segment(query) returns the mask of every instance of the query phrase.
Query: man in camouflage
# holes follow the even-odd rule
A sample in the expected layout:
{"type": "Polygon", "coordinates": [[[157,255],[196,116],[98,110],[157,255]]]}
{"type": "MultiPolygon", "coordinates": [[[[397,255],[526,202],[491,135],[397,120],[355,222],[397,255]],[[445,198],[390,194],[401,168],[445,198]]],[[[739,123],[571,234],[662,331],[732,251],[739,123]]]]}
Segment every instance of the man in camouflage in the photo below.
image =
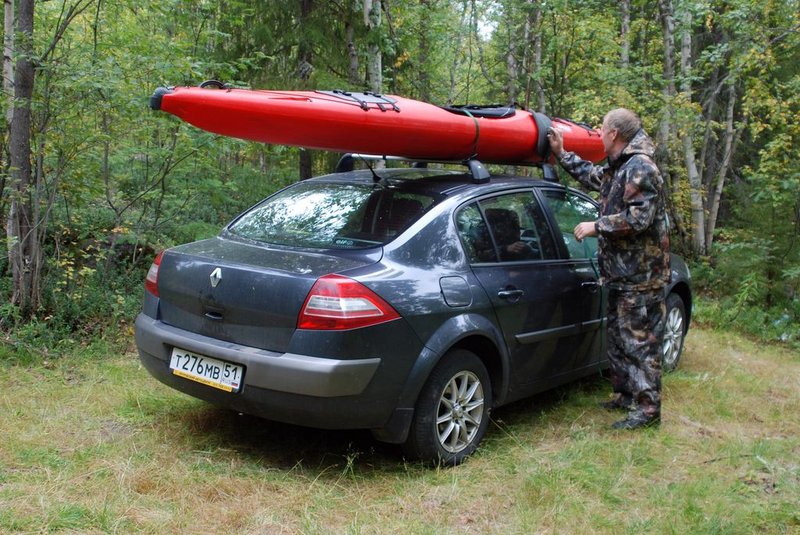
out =
{"type": "Polygon", "coordinates": [[[577,240],[592,236],[598,237],[601,282],[608,290],[607,322],[608,326],[607,347],[614,397],[601,405],[607,409],[629,409],[628,417],[613,424],[616,429],[633,429],[660,423],[661,387],[661,357],[665,315],[664,290],[670,279],[669,240],[663,195],[663,180],[653,160],[654,145],[643,130],[637,114],[625,109],[616,109],[606,114],[600,133],[608,158],[606,165],[596,166],[563,149],[563,136],[557,129],[549,129],[548,136],[552,151],[567,172],[586,187],[600,192],[601,210],[599,220],[579,223],[573,231],[577,240]]]}

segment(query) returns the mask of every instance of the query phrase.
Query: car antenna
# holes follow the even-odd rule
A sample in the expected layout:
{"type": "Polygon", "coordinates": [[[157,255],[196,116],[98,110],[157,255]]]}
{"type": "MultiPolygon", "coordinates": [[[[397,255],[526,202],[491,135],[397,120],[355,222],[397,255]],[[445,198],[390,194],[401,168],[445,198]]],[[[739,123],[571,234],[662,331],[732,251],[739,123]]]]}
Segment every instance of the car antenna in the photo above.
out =
{"type": "Polygon", "coordinates": [[[377,173],[370,164],[369,162],[362,154],[357,155],[366,166],[369,170],[371,172],[374,183],[382,185],[384,182],[384,178],[377,174],[377,173]]]}

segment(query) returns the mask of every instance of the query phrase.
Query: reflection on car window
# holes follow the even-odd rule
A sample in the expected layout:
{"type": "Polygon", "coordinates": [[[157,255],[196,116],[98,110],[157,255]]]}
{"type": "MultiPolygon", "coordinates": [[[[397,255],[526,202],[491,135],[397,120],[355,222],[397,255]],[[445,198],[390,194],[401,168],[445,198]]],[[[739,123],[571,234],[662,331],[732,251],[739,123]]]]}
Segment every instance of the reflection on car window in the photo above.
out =
{"type": "Polygon", "coordinates": [[[485,222],[477,204],[473,203],[462,209],[458,213],[456,217],[456,221],[458,232],[463,244],[470,263],[489,262],[497,262],[497,257],[496,252],[490,236],[485,222]]]}
{"type": "Polygon", "coordinates": [[[426,195],[389,188],[379,188],[367,185],[311,182],[304,183],[288,188],[269,198],[246,213],[229,227],[229,233],[242,237],[272,244],[315,248],[342,249],[370,247],[386,243],[412,224],[429,208],[435,203],[435,198],[426,195]]]}
{"type": "Polygon", "coordinates": [[[540,208],[531,192],[521,192],[496,197],[471,204],[461,210],[456,217],[459,234],[471,263],[516,261],[550,259],[556,257],[555,247],[540,208]]]}
{"type": "Polygon", "coordinates": [[[591,202],[566,190],[549,190],[544,190],[544,194],[555,217],[560,232],[571,258],[595,258],[597,251],[597,237],[586,238],[579,243],[574,236],[574,229],[577,224],[584,221],[595,221],[598,217],[597,207],[591,202]]]}

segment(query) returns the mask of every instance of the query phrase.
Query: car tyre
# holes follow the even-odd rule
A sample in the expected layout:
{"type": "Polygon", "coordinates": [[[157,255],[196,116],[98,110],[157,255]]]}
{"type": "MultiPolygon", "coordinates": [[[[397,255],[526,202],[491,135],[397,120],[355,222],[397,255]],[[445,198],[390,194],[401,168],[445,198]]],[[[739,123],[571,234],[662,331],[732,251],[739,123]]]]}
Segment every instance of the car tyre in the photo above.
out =
{"type": "Polygon", "coordinates": [[[408,439],[404,445],[406,456],[438,464],[453,466],[461,463],[476,450],[487,429],[492,401],[492,387],[487,369],[478,357],[470,351],[458,349],[448,352],[431,373],[422,390],[418,399],[408,439]]]}
{"type": "Polygon", "coordinates": [[[666,303],[666,310],[664,334],[662,352],[662,368],[666,373],[675,370],[679,363],[681,357],[687,325],[685,306],[680,296],[674,293],[670,293],[667,298],[666,303]]]}

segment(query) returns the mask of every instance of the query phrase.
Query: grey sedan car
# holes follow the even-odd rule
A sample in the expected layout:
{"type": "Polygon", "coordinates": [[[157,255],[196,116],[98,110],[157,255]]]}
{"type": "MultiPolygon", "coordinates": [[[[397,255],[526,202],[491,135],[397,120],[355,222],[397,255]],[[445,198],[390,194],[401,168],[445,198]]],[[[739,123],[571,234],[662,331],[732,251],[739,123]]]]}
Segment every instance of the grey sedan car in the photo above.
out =
{"type": "MultiPolygon", "coordinates": [[[[598,283],[595,238],[576,242],[571,232],[577,222],[597,218],[597,205],[589,196],[556,183],[512,176],[495,176],[482,181],[460,171],[406,168],[338,173],[296,183],[272,195],[233,220],[217,237],[171,248],[158,255],[147,276],[143,310],[136,320],[136,340],[142,363],[154,377],[179,391],[230,409],[284,422],[329,429],[370,429],[377,440],[403,445],[406,456],[457,465],[475,450],[485,433],[491,409],[602,370],[605,366],[604,290],[598,283]]],[[[692,302],[689,273],[683,261],[673,254],[663,366],[668,370],[677,366],[690,317],[692,302]]]]}

